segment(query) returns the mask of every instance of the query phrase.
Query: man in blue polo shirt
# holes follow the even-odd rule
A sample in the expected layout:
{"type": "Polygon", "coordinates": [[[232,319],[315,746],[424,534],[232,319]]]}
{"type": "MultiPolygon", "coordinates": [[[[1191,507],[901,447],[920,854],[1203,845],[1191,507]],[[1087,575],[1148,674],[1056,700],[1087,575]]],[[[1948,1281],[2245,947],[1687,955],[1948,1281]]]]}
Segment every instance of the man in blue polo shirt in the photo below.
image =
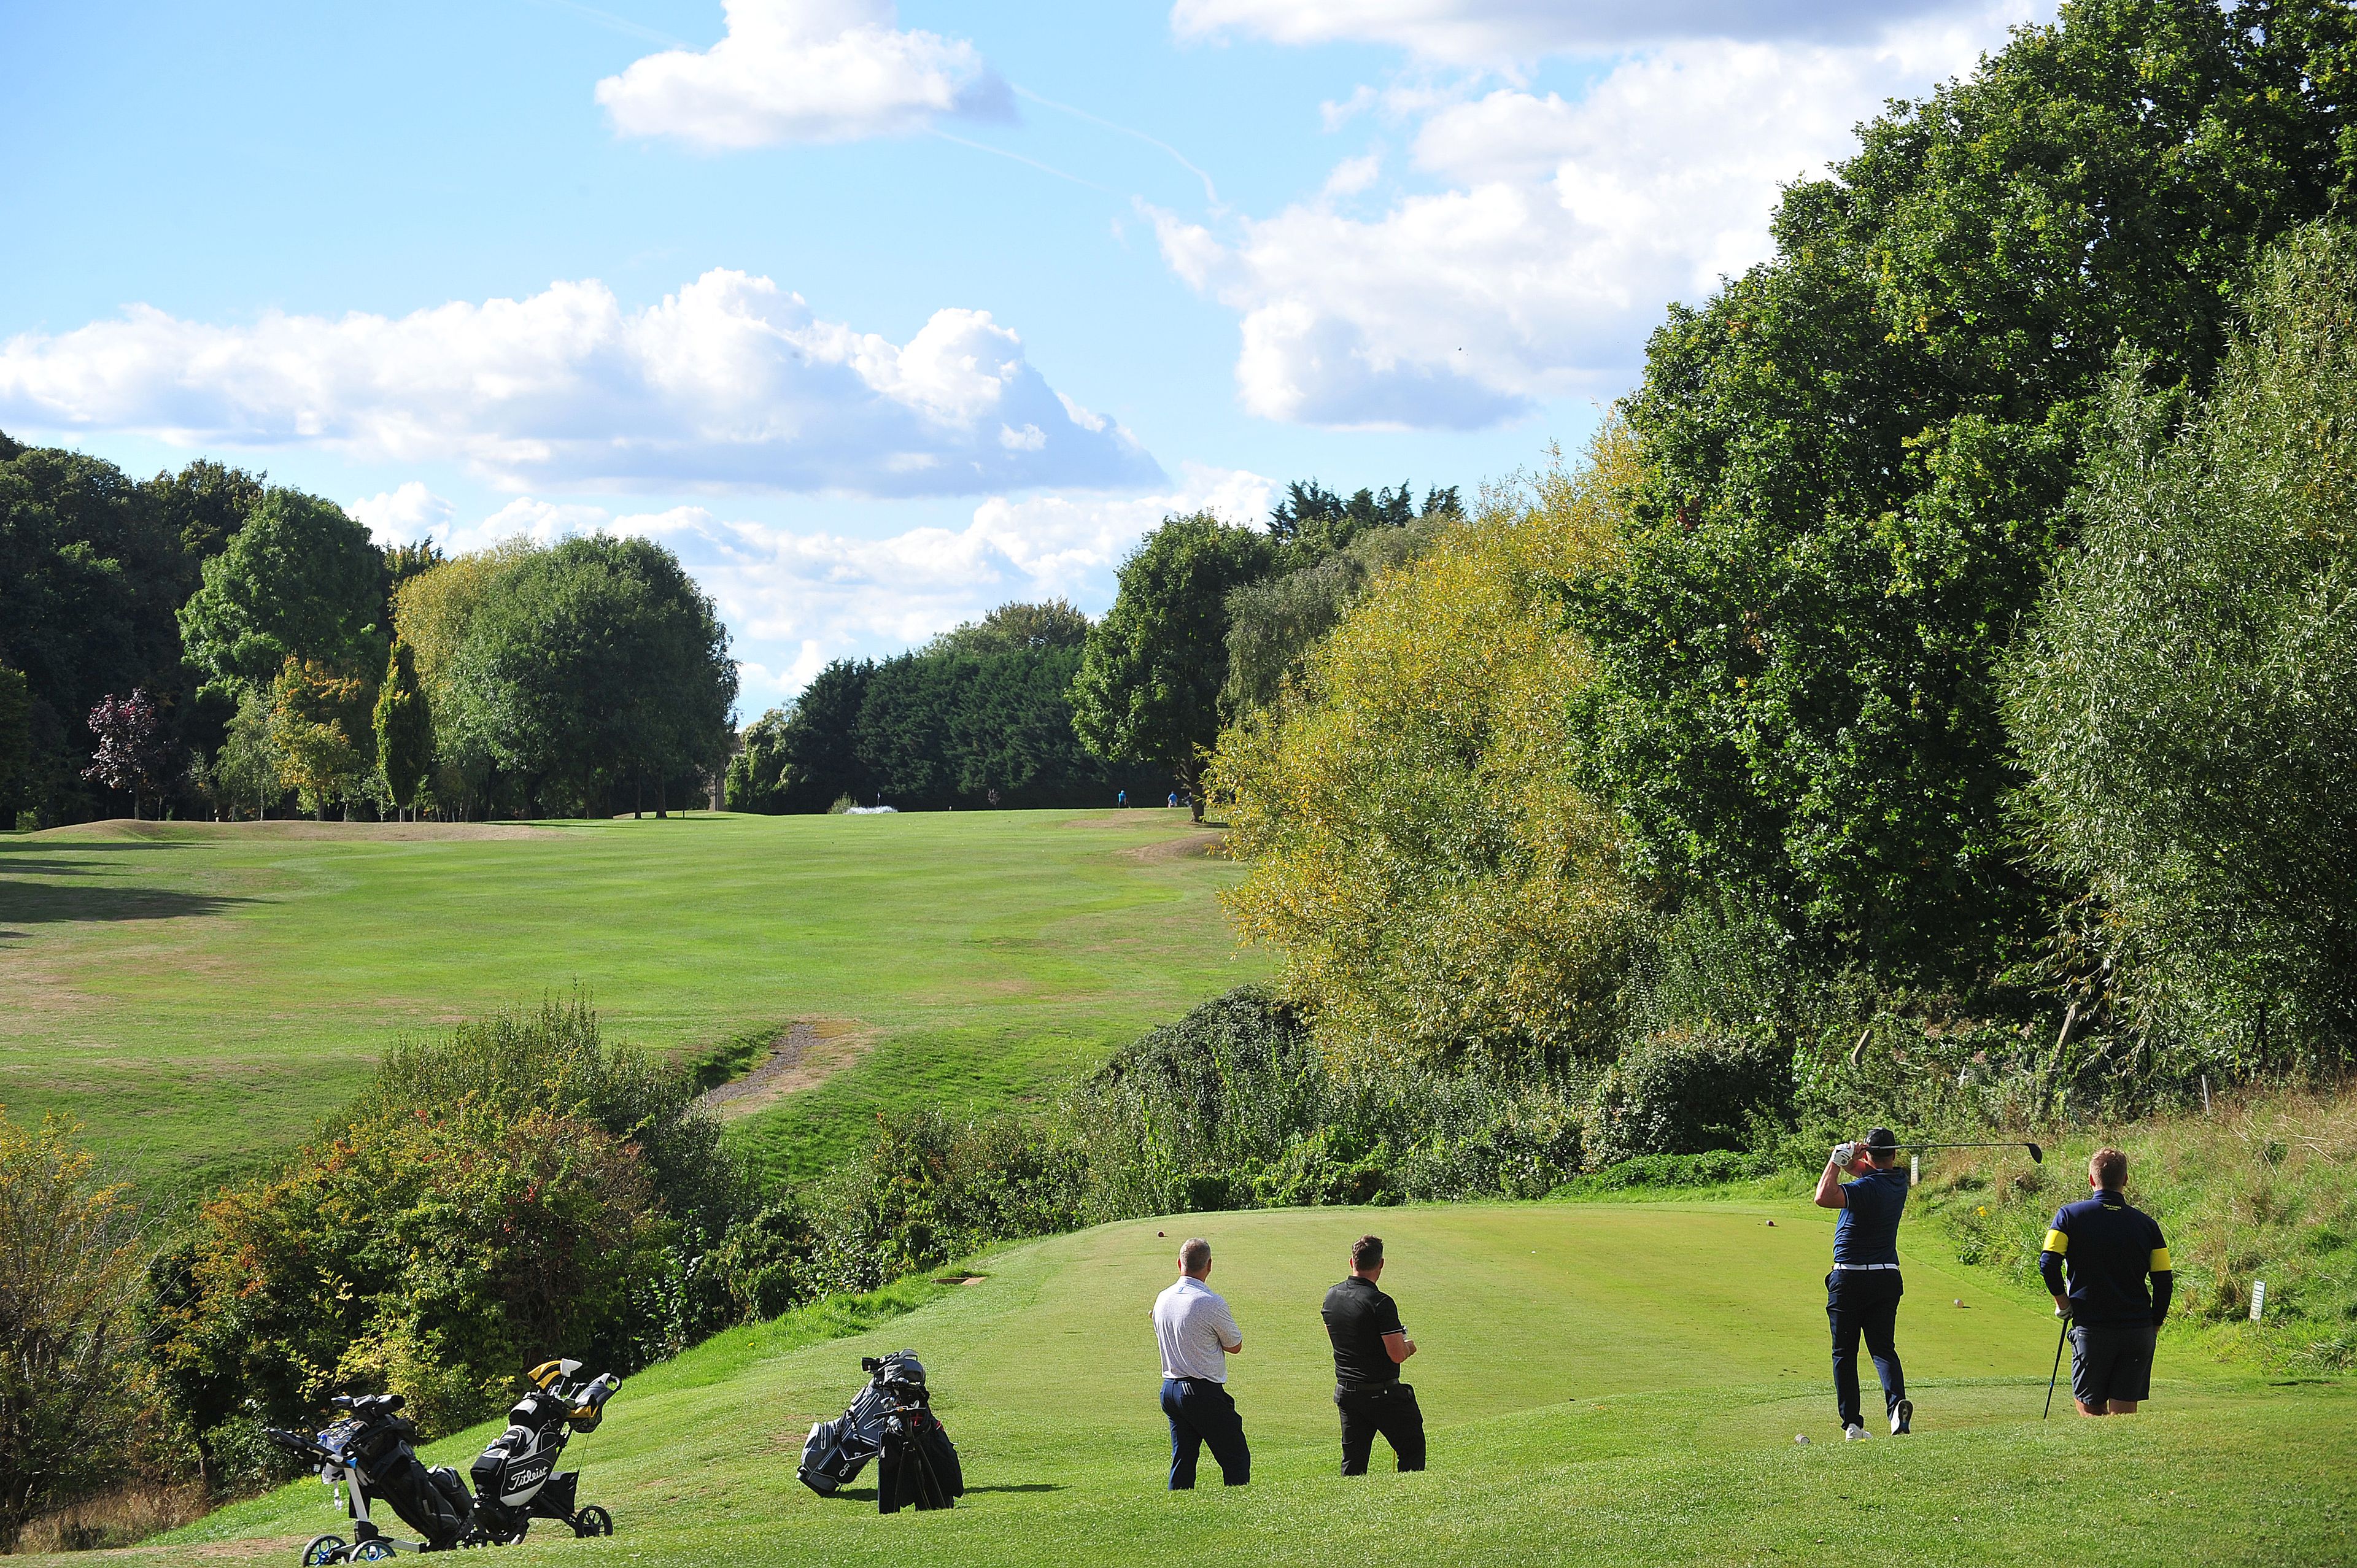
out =
{"type": "Polygon", "coordinates": [[[2117,1149],[2103,1148],[2090,1158],[2091,1197],[2067,1205],[2055,1215],[2040,1257],[2040,1269],[2056,1302],[2057,1312],[2071,1320],[2074,1400],[2084,1416],[2134,1413],[2149,1394],[2149,1380],[2158,1329],[2167,1316],[2173,1292],[2173,1270],[2167,1244],[2157,1221],[2125,1201],[2127,1158],[2117,1149]]]}
{"type": "Polygon", "coordinates": [[[1817,1206],[1842,1211],[1836,1222],[1833,1267],[1826,1279],[1833,1363],[1839,1417],[1847,1441],[1865,1439],[1856,1355],[1862,1334],[1884,1391],[1890,1432],[1894,1436],[1910,1433],[1913,1406],[1905,1394],[1902,1369],[1893,1344],[1896,1313],[1903,1290],[1895,1240],[1908,1193],[1908,1175],[1896,1167],[1897,1138],[1889,1129],[1876,1126],[1862,1143],[1844,1143],[1834,1150],[1813,1196],[1817,1206]]]}

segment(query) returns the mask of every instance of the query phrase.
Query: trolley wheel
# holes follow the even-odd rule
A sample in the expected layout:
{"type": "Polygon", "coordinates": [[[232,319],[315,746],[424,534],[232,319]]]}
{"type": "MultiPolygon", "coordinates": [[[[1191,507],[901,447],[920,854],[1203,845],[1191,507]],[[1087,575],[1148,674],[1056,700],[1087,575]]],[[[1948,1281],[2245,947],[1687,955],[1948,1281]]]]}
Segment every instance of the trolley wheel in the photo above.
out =
{"type": "Polygon", "coordinates": [[[397,1552],[389,1541],[380,1538],[373,1538],[357,1542],[350,1550],[348,1556],[350,1562],[373,1562],[392,1559],[397,1552]]]}
{"type": "Polygon", "coordinates": [[[610,1536],[613,1532],[613,1522],[609,1512],[600,1505],[587,1505],[579,1509],[571,1521],[576,1537],[610,1536]]]}
{"type": "Polygon", "coordinates": [[[342,1537],[330,1533],[316,1537],[306,1545],[301,1557],[302,1568],[326,1568],[344,1562],[348,1552],[348,1544],[342,1537]]]}

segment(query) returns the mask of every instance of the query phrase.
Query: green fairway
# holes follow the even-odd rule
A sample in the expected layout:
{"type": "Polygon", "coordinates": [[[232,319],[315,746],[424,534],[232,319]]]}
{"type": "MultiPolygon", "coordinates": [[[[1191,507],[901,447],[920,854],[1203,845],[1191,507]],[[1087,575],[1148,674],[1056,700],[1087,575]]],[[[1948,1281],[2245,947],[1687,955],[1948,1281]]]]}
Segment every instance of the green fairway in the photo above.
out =
{"type": "MultiPolygon", "coordinates": [[[[1326,1563],[1342,1556],[1426,1563],[1769,1563],[1846,1556],[1906,1564],[2348,1562],[2357,1474],[2357,1402],[2344,1383],[2273,1387],[2229,1377],[2167,1340],[2148,1413],[2111,1423],[2038,1418],[2055,1337],[2044,1304],[1996,1294],[1985,1275],[1911,1247],[1899,1341],[1919,1411],[1915,1436],[1845,1445],[1833,1421],[1822,1302],[1830,1217],[1790,1204],[1652,1203],[1265,1211],[1125,1223],[1012,1249],[981,1262],[981,1282],[932,1287],[918,1310],[856,1337],[813,1344],[811,1313],[726,1335],[627,1383],[601,1431],[574,1443],[585,1498],[607,1504],[619,1522],[611,1541],[552,1540],[515,1549],[535,1561],[649,1563],[883,1561],[931,1552],[961,1563],[1134,1563],[1167,1556],[1241,1563],[1326,1563]],[[1200,1230],[1216,1247],[1211,1285],[1230,1297],[1246,1337],[1231,1381],[1255,1452],[1253,1487],[1171,1498],[1160,1489],[1167,1451],[1147,1308],[1183,1236],[1200,1230]],[[1339,1478],[1328,1351],[1316,1307],[1352,1235],[1381,1231],[1394,1260],[1384,1281],[1424,1350],[1407,1369],[1434,1430],[1429,1473],[1370,1478],[1339,1478]],[[856,1358],[907,1344],[924,1357],[972,1491],[953,1513],[879,1519],[869,1470],[851,1498],[816,1498],[792,1475],[807,1425],[837,1413],[862,1380],[856,1358]]],[[[320,1487],[309,1481],[218,1515],[144,1552],[167,1562],[191,1549],[292,1567],[299,1541],[335,1523],[320,1487]]],[[[460,1464],[491,1434],[487,1427],[438,1444],[428,1457],[460,1464]]]]}
{"type": "Polygon", "coordinates": [[[1212,896],[1234,873],[1176,811],[761,818],[714,816],[461,831],[306,824],[107,824],[0,841],[0,1099],[17,1115],[63,1110],[84,1120],[99,1150],[157,1189],[185,1194],[254,1155],[292,1144],[352,1090],[393,1036],[586,986],[615,1037],[684,1050],[806,1019],[824,1026],[829,1075],[742,1118],[737,1133],[774,1170],[807,1172],[888,1104],[999,1105],[1034,1094],[1208,994],[1265,972],[1261,960],[1237,957],[1212,896]]]}

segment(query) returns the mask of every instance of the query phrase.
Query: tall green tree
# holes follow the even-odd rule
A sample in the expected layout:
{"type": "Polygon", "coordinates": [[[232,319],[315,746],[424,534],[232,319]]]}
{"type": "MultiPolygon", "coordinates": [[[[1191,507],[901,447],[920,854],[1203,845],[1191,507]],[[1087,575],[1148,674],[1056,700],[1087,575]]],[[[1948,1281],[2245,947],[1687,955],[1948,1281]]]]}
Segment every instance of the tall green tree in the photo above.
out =
{"type": "Polygon", "coordinates": [[[397,809],[404,814],[414,809],[420,789],[431,770],[435,755],[433,722],[425,694],[420,685],[409,645],[396,637],[392,645],[386,675],[381,685],[373,714],[378,769],[397,809]]]}
{"type": "Polygon", "coordinates": [[[372,670],[383,661],[388,628],[384,623],[388,590],[384,560],[364,528],[330,501],[290,490],[273,490],[250,511],[243,525],[221,552],[202,564],[202,584],[178,614],[188,661],[216,685],[258,684],[274,679],[289,658],[351,669],[372,670]]]}
{"type": "Polygon", "coordinates": [[[23,672],[0,663],[0,815],[7,827],[13,827],[32,768],[31,703],[28,685],[23,672]]]}
{"type": "Polygon", "coordinates": [[[522,559],[498,577],[498,590],[476,607],[450,667],[448,683],[498,764],[525,778],[549,809],[596,812],[610,808],[618,791],[652,789],[661,810],[669,787],[698,768],[718,769],[725,761],[738,678],[716,607],[668,550],[651,541],[585,535],[522,559]]]}
{"type": "Polygon", "coordinates": [[[316,661],[288,657],[272,687],[270,739],[284,786],[296,791],[304,809],[324,822],[329,805],[348,800],[371,766],[372,693],[364,681],[316,661]]]}
{"type": "Polygon", "coordinates": [[[1088,751],[1105,761],[1161,768],[1181,782],[1200,821],[1204,807],[1199,780],[1202,759],[1219,736],[1221,690],[1227,678],[1228,595],[1235,588],[1267,575],[1276,559],[1276,545],[1261,531],[1226,524],[1208,512],[1167,519],[1122,565],[1114,606],[1091,630],[1071,692],[1075,730],[1088,751]]]}
{"type": "Polygon", "coordinates": [[[2249,328],[2206,402],[2146,392],[2133,365],[2115,386],[2111,440],[2099,452],[2083,505],[2088,526],[2059,572],[2010,675],[2011,721],[2029,781],[2023,798],[2041,854],[2071,885],[2093,887],[2106,916],[2098,931],[2135,1022],[2205,1065],[2268,1069],[2299,1054],[2345,1061],[2357,1019],[2357,233],[2321,227],[2295,235],[2270,259],[2249,301],[2249,328]]]}
{"type": "Polygon", "coordinates": [[[2021,778],[2008,760],[1996,671],[2068,532],[2064,510],[2116,347],[2140,347],[2157,384],[2207,385],[2227,338],[2233,293],[2267,242],[2340,201],[2357,166],[2350,90],[2357,59],[2357,9],[2319,0],[2219,5],[2213,0],[2074,0],[2055,26],[2023,28],[1974,73],[1862,126],[1860,149],[1829,177],[1790,187],[1773,222],[1776,253],[1697,309],[1676,307],[1650,344],[1643,386],[1625,405],[1650,467],[1636,490],[1625,561],[1575,581],[1570,618],[1596,647],[1601,678],[1575,699],[1587,782],[1621,809],[1639,868],[1673,889],[1738,886],[1824,952],[1941,982],[1991,974],[2025,951],[2051,917],[2002,806],[2021,778]]]}
{"type": "Polygon", "coordinates": [[[198,459],[177,472],[161,472],[139,486],[164,526],[177,535],[188,557],[188,592],[197,585],[196,574],[202,561],[221,552],[268,492],[264,478],[208,459],[198,459]]]}
{"type": "Polygon", "coordinates": [[[85,716],[110,693],[146,689],[174,740],[189,686],[174,613],[190,581],[184,546],[142,490],[113,465],[75,452],[22,446],[0,437],[0,661],[26,675],[30,753],[23,800],[47,822],[78,820],[107,810],[100,792],[82,781],[94,745],[85,716]]]}
{"type": "Polygon", "coordinates": [[[223,741],[209,770],[214,792],[233,818],[239,808],[250,808],[256,820],[266,816],[272,803],[281,799],[288,789],[283,779],[280,757],[272,737],[272,706],[265,693],[250,689],[242,695],[237,711],[225,725],[223,741]]]}

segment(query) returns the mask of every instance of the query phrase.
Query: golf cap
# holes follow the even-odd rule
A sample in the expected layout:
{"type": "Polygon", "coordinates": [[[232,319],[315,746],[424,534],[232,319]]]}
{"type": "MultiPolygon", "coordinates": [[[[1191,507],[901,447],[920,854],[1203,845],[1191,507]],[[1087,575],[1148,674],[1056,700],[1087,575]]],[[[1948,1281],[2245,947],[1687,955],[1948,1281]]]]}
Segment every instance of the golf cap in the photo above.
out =
{"type": "Polygon", "coordinates": [[[1892,1131],[1885,1127],[1877,1126],[1869,1130],[1865,1143],[1868,1150],[1877,1152],[1895,1151],[1898,1146],[1898,1139],[1892,1131]]]}

